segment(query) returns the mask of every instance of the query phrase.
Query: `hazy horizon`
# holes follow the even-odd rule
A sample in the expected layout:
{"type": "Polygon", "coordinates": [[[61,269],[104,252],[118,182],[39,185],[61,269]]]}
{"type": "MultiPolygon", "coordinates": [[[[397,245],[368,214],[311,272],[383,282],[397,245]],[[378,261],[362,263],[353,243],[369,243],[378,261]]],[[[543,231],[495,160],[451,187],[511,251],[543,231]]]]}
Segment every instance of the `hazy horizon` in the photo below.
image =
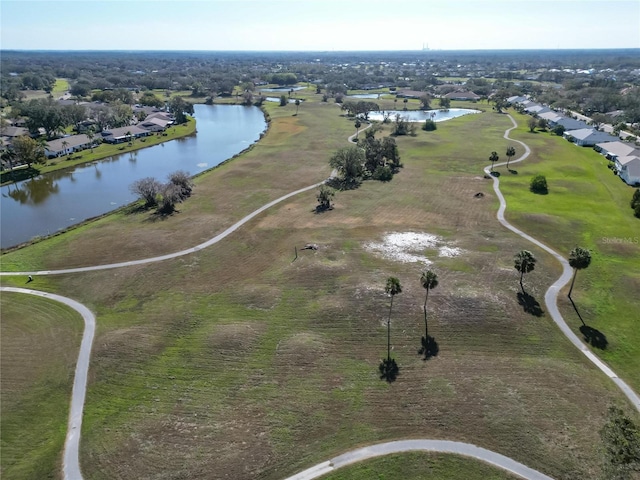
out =
{"type": "Polygon", "coordinates": [[[421,51],[424,45],[431,51],[488,50],[556,50],[629,49],[640,48],[640,2],[636,0],[434,0],[427,1],[409,0],[396,4],[380,0],[208,0],[163,1],[77,0],[2,0],[0,17],[2,50],[79,51],[273,51],[316,52],[421,51]]]}

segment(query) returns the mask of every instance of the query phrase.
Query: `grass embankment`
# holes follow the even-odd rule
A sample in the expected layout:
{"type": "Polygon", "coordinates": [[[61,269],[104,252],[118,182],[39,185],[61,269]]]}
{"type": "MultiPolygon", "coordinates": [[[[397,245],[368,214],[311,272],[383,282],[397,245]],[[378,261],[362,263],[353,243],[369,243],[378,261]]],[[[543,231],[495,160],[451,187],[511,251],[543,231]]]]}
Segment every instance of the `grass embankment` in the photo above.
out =
{"type": "Polygon", "coordinates": [[[84,324],[78,314],[65,306],[42,298],[3,292],[0,301],[2,316],[0,327],[1,360],[0,393],[2,408],[0,431],[2,454],[0,458],[0,470],[3,478],[19,479],[36,478],[59,478],[62,460],[62,450],[65,439],[74,369],[84,324]]]}
{"type": "Polygon", "coordinates": [[[321,480],[381,480],[388,479],[419,480],[423,479],[438,480],[462,479],[467,480],[512,480],[518,478],[487,464],[455,455],[430,454],[413,452],[401,455],[391,455],[369,460],[342,468],[334,473],[323,476],[321,480]]]}
{"type": "MultiPolygon", "coordinates": [[[[509,143],[501,137],[510,124],[505,116],[489,113],[469,116],[440,124],[437,131],[398,139],[404,168],[390,183],[367,182],[358,189],[337,194],[333,211],[315,215],[315,191],[298,195],[259,216],[219,244],[180,259],[125,269],[46,278],[46,287],[82,301],[97,313],[98,322],[83,429],[82,466],[87,479],[182,477],[281,478],[360,445],[401,438],[442,438],[469,442],[499,452],[557,478],[596,478],[600,471],[599,431],[610,403],[626,405],[624,396],[564,338],[547,315],[533,316],[518,303],[518,283],[512,255],[525,247],[540,257],[536,270],[525,278],[525,288],[537,301],[561,271],[552,259],[501,227],[495,219],[496,200],[482,170],[491,151],[504,151],[509,143]],[[365,247],[391,231],[440,234],[445,245],[462,249],[461,256],[439,256],[437,248],[422,248],[439,274],[440,284],[429,297],[430,333],[439,344],[439,355],[427,362],[417,353],[424,330],[422,311],[424,292],[418,281],[423,266],[382,258],[365,247]],[[390,385],[378,379],[378,364],[386,352],[386,320],[389,307],[383,284],[390,274],[399,277],[404,288],[393,304],[391,342],[401,375],[390,385]],[[301,251],[294,262],[294,246],[317,243],[318,251],[301,251]]],[[[57,268],[142,258],[192,246],[220,232],[247,213],[282,194],[316,182],[329,175],[328,158],[355,129],[336,106],[309,101],[294,118],[294,107],[265,106],[272,120],[269,132],[254,149],[198,179],[193,195],[174,216],[160,220],[149,214],[119,215],[3,256],[3,269],[57,268]]]]}
{"type": "Polygon", "coordinates": [[[578,272],[573,295],[577,313],[564,294],[560,298],[562,314],[578,335],[583,322],[603,335],[607,342],[606,349],[595,348],[594,352],[604,360],[633,387],[636,392],[640,391],[640,331],[638,327],[640,300],[640,220],[635,218],[629,205],[634,189],[623,182],[607,168],[608,161],[590,148],[578,147],[552,134],[540,132],[530,133],[525,125],[528,117],[515,114],[520,126],[511,136],[530,144],[534,154],[522,164],[513,164],[519,174],[511,175],[501,166],[501,187],[508,204],[506,213],[509,220],[567,257],[575,246],[587,248],[592,252],[592,262],[588,269],[578,272]],[[549,186],[549,195],[537,195],[529,192],[529,182],[535,174],[545,175],[549,186]]]}
{"type": "Polygon", "coordinates": [[[78,165],[109,158],[130,152],[194,134],[196,130],[196,119],[189,117],[187,123],[169,127],[162,135],[155,134],[135,140],[129,143],[113,144],[103,143],[93,148],[74,153],[70,156],[68,155],[47,160],[44,165],[32,164],[32,168],[18,168],[11,171],[0,172],[0,184],[4,184],[27,179],[42,174],[74,167],[78,165]]]}

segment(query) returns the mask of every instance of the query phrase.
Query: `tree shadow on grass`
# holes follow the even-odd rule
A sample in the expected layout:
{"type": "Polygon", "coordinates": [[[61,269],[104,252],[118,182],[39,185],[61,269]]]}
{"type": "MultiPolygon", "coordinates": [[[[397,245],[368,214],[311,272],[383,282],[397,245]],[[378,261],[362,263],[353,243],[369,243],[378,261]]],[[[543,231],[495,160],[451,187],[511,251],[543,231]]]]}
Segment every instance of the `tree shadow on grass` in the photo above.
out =
{"type": "Polygon", "coordinates": [[[524,312],[532,315],[538,317],[544,316],[544,311],[543,311],[539,302],[531,295],[526,292],[517,292],[518,303],[523,307],[524,312]]]}
{"type": "Polygon", "coordinates": [[[581,325],[580,330],[586,342],[596,348],[603,350],[607,349],[608,342],[606,336],[601,332],[596,329],[586,325],[581,325]]]}
{"type": "Polygon", "coordinates": [[[578,317],[582,323],[579,329],[583,336],[586,343],[594,347],[602,350],[606,349],[608,345],[608,341],[606,337],[603,333],[596,329],[587,325],[586,324],[572,298],[568,297],[578,317]]]}
{"type": "Polygon", "coordinates": [[[501,175],[501,173],[497,171],[491,171],[490,174],[491,176],[496,177],[500,177],[501,175]]]}
{"type": "Polygon", "coordinates": [[[512,175],[517,175],[518,173],[518,171],[513,169],[509,169],[509,171],[508,169],[509,173],[514,174],[512,175]]]}
{"type": "Polygon", "coordinates": [[[330,206],[328,207],[324,205],[318,205],[313,209],[313,213],[316,214],[320,214],[333,210],[333,206],[330,206]]]}
{"type": "Polygon", "coordinates": [[[395,360],[396,359],[383,359],[379,366],[380,378],[382,380],[384,380],[390,383],[394,382],[399,374],[399,368],[395,360]]]}
{"type": "Polygon", "coordinates": [[[421,342],[422,346],[418,351],[419,354],[424,355],[423,361],[426,361],[432,358],[437,356],[439,353],[439,346],[435,338],[431,336],[427,336],[425,341],[425,337],[421,337],[421,342]]]}

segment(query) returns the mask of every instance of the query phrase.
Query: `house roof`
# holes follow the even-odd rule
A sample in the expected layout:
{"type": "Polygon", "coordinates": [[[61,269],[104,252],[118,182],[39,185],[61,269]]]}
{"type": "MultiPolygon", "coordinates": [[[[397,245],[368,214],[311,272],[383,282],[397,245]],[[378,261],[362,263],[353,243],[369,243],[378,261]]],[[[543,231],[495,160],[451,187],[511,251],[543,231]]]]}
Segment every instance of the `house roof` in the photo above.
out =
{"type": "Polygon", "coordinates": [[[628,165],[632,163],[635,163],[640,162],[640,156],[636,155],[629,155],[631,156],[626,156],[618,157],[616,160],[617,163],[624,166],[624,165],[628,165]]]}
{"type": "Polygon", "coordinates": [[[2,136],[9,137],[15,137],[29,134],[29,131],[25,128],[12,126],[2,127],[1,132],[2,136]]]}
{"type": "Polygon", "coordinates": [[[115,138],[126,137],[128,133],[134,136],[143,134],[148,136],[149,131],[143,128],[139,127],[135,125],[131,125],[122,127],[110,129],[103,132],[102,133],[103,136],[112,136],[115,138]]]}
{"type": "Polygon", "coordinates": [[[468,99],[472,99],[476,100],[481,98],[481,97],[473,92],[469,91],[461,91],[457,92],[452,92],[445,95],[443,96],[450,99],[461,99],[463,98],[468,99]]]}
{"type": "Polygon", "coordinates": [[[164,120],[171,122],[175,120],[175,118],[170,114],[166,112],[160,111],[149,114],[145,119],[145,121],[150,120],[148,119],[156,118],[164,120]]]}
{"type": "MultiPolygon", "coordinates": [[[[627,159],[626,163],[622,164],[623,169],[626,171],[628,177],[640,178],[640,157],[634,156],[630,157],[622,157],[627,159]]],[[[620,158],[616,161],[620,162],[620,158]]]]}
{"type": "Polygon", "coordinates": [[[169,125],[173,122],[170,120],[165,120],[159,117],[153,117],[149,118],[148,116],[148,118],[138,124],[140,126],[144,128],[148,126],[158,126],[162,128],[166,128],[168,124],[169,125]]]}
{"type": "Polygon", "coordinates": [[[539,117],[549,121],[552,122],[556,122],[563,117],[558,114],[557,113],[552,111],[547,111],[549,112],[543,112],[538,114],[539,117]]]}
{"type": "Polygon", "coordinates": [[[624,142],[618,141],[609,141],[611,142],[598,143],[596,146],[600,148],[603,152],[611,154],[620,157],[628,156],[633,154],[633,152],[637,150],[635,147],[630,144],[624,142]]]}
{"type": "Polygon", "coordinates": [[[47,149],[51,152],[57,152],[74,147],[82,145],[85,145],[90,143],[89,137],[84,134],[77,134],[79,135],[74,135],[57,139],[47,142],[47,149]],[[65,145],[62,144],[66,141],[65,145]]]}
{"type": "Polygon", "coordinates": [[[563,117],[556,121],[557,124],[564,126],[566,130],[576,130],[580,129],[589,128],[587,124],[581,121],[566,117],[563,117]]]}
{"type": "Polygon", "coordinates": [[[598,139],[604,140],[617,138],[612,136],[607,133],[598,131],[592,128],[584,128],[582,129],[565,131],[564,135],[572,137],[579,140],[588,140],[586,139],[594,140],[598,139]]]}

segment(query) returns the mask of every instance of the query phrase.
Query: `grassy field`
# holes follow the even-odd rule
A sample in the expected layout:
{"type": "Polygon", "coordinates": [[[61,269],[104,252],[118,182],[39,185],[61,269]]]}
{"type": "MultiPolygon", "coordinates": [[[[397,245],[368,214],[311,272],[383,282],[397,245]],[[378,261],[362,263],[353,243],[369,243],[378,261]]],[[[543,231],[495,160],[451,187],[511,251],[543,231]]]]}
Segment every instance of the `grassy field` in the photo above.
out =
{"type": "Polygon", "coordinates": [[[422,479],[437,480],[463,479],[468,480],[508,480],[518,478],[489,465],[459,456],[418,453],[408,453],[401,455],[391,455],[370,460],[343,468],[336,472],[322,477],[322,480],[382,480],[391,479],[418,480],[422,479]]]}
{"type": "Polygon", "coordinates": [[[0,184],[4,184],[59,170],[74,167],[78,165],[109,158],[155,145],[175,139],[191,135],[196,132],[196,120],[190,117],[187,123],[170,127],[166,131],[167,136],[153,135],[135,140],[131,143],[113,144],[103,143],[94,148],[75,153],[71,157],[65,156],[47,160],[44,165],[32,165],[32,169],[24,168],[18,168],[12,171],[6,171],[0,172],[0,184]]]}
{"type": "Polygon", "coordinates": [[[84,323],[77,313],[59,304],[41,298],[10,293],[2,293],[0,300],[2,319],[0,323],[1,368],[0,385],[0,398],[2,405],[0,432],[2,454],[0,458],[0,474],[3,478],[22,479],[60,478],[61,456],[65,437],[74,369],[84,323]]]}
{"type": "MultiPolygon", "coordinates": [[[[559,479],[596,478],[600,471],[599,431],[609,404],[621,405],[636,420],[623,395],[561,335],[542,307],[538,317],[527,312],[519,302],[517,272],[513,269],[512,255],[526,247],[540,258],[535,271],[525,277],[526,291],[541,304],[545,289],[560,275],[560,267],[550,257],[500,226],[495,219],[497,200],[482,172],[491,151],[503,152],[510,143],[501,137],[510,124],[505,116],[489,112],[445,122],[435,131],[398,139],[404,169],[389,183],[366,182],[359,189],[337,193],[334,210],[316,215],[314,190],[294,197],[265,212],[220,243],[187,257],[141,267],[34,279],[33,287],[60,292],[83,302],[97,314],[98,328],[93,353],[80,454],[86,479],[141,478],[242,478],[280,479],[359,445],[401,438],[439,438],[466,441],[501,453],[559,479]],[[429,257],[441,280],[429,298],[430,332],[439,345],[439,355],[426,361],[418,352],[424,327],[421,309],[425,294],[418,281],[423,265],[383,256],[393,245],[378,247],[391,232],[438,235],[438,246],[420,246],[415,253],[429,257]],[[398,379],[391,385],[379,379],[378,364],[386,352],[386,318],[389,306],[383,285],[390,274],[399,277],[404,291],[394,301],[391,334],[393,356],[401,367],[398,379]],[[294,247],[316,242],[318,251],[301,251],[294,262],[294,247]]],[[[158,222],[149,214],[121,213],[2,257],[3,270],[70,267],[148,257],[192,246],[218,233],[259,206],[290,191],[320,181],[329,174],[328,158],[355,129],[336,105],[311,100],[315,92],[294,117],[295,106],[265,105],[271,119],[269,132],[251,151],[196,179],[195,195],[173,216],[158,222]]],[[[452,459],[439,467],[449,479],[463,469],[452,459]]],[[[4,285],[19,281],[2,277],[4,285]]]]}
{"type": "Polygon", "coordinates": [[[527,143],[533,148],[533,156],[522,164],[515,164],[518,175],[510,175],[502,166],[501,187],[508,203],[507,218],[517,226],[529,232],[566,257],[575,246],[587,247],[592,253],[592,262],[589,268],[578,273],[573,298],[577,307],[577,312],[565,296],[561,296],[562,315],[578,334],[583,322],[605,336],[607,343],[606,349],[594,348],[595,352],[629,383],[636,391],[640,391],[640,333],[638,329],[640,280],[640,220],[634,217],[629,205],[634,189],[625,184],[607,168],[608,161],[590,148],[581,148],[548,133],[530,133],[525,125],[527,117],[516,115],[521,127],[512,136],[527,143]],[[548,195],[535,195],[528,190],[530,179],[538,173],[546,176],[550,191],[548,195]]]}

